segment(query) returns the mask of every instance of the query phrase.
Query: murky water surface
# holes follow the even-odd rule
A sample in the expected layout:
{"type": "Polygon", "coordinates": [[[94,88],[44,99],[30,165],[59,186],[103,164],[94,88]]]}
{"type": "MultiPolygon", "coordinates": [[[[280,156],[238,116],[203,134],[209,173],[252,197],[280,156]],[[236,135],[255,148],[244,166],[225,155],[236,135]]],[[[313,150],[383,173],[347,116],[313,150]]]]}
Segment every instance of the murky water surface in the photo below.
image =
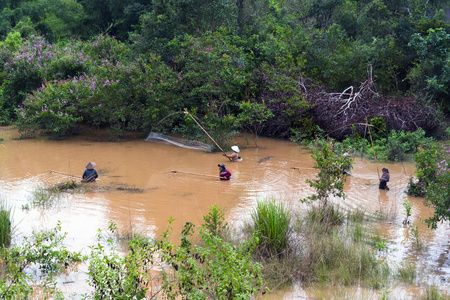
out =
{"type": "MultiPolygon", "coordinates": [[[[121,142],[99,141],[97,134],[79,136],[63,141],[51,141],[40,138],[27,140],[12,140],[18,133],[12,128],[0,128],[4,141],[0,146],[0,196],[13,207],[13,222],[17,229],[15,237],[16,243],[34,230],[51,229],[61,220],[63,232],[68,232],[66,246],[71,250],[89,252],[88,246],[96,244],[97,229],[107,229],[110,219],[123,229],[129,228],[152,237],[158,236],[167,226],[169,217],[175,218],[174,232],[179,232],[186,220],[200,225],[209,207],[215,204],[224,208],[229,222],[238,225],[248,218],[256,199],[271,197],[287,203],[295,210],[305,209],[298,199],[307,197],[313,192],[304,179],[315,177],[316,171],[311,168],[314,163],[308,150],[288,141],[261,138],[259,149],[247,144],[245,135],[237,137],[236,142],[241,148],[242,163],[231,163],[219,153],[206,153],[165,144],[148,142],[138,139],[121,142]],[[81,176],[88,161],[94,161],[101,176],[99,184],[120,183],[143,189],[142,193],[115,191],[69,195],[53,208],[45,210],[37,209],[22,209],[29,201],[32,191],[39,185],[47,185],[67,180],[67,176],[57,173],[49,173],[50,170],[81,176]],[[225,163],[232,174],[232,181],[223,182],[211,177],[171,172],[178,171],[218,176],[218,163],[225,163]]],[[[356,157],[354,168],[345,186],[347,197],[341,204],[348,208],[361,208],[370,213],[380,211],[391,216],[390,222],[378,226],[378,230],[388,241],[388,259],[398,263],[407,260],[415,263],[420,274],[417,287],[396,287],[390,295],[400,299],[411,299],[424,294],[423,285],[433,283],[449,291],[450,271],[450,229],[448,223],[443,224],[436,230],[429,230],[418,217],[426,218],[432,211],[422,205],[420,198],[407,197],[404,192],[414,168],[412,163],[382,164],[389,169],[391,176],[390,191],[379,191],[377,184],[377,164],[356,157]],[[401,203],[405,197],[413,203],[413,224],[419,228],[420,240],[427,248],[421,252],[414,250],[408,229],[403,227],[404,210],[401,203]]],[[[271,299],[333,298],[338,299],[341,291],[314,287],[304,290],[297,285],[287,290],[272,294],[271,299]]],[[[68,272],[59,279],[59,287],[68,295],[75,293],[81,294],[89,291],[86,281],[87,266],[80,266],[78,272],[68,272]]],[[[346,291],[355,298],[379,298],[378,292],[356,289],[346,291]]]]}

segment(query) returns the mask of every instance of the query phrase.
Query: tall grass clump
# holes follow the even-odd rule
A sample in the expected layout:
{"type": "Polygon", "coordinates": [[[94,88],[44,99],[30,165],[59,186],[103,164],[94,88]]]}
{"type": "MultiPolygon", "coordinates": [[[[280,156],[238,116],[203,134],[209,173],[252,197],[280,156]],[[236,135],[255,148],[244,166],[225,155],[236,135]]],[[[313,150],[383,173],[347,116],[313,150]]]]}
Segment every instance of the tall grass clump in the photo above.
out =
{"type": "Polygon", "coordinates": [[[258,238],[258,245],[257,250],[259,255],[263,257],[271,257],[273,256],[282,257],[289,245],[289,239],[292,233],[292,229],[290,225],[291,221],[291,216],[286,206],[281,202],[276,203],[274,200],[263,200],[257,201],[255,209],[251,214],[251,216],[253,223],[253,231],[257,232],[258,238]]]}
{"type": "Polygon", "coordinates": [[[9,246],[11,239],[11,210],[7,205],[5,201],[1,200],[0,201],[0,247],[5,247],[9,246]]]}

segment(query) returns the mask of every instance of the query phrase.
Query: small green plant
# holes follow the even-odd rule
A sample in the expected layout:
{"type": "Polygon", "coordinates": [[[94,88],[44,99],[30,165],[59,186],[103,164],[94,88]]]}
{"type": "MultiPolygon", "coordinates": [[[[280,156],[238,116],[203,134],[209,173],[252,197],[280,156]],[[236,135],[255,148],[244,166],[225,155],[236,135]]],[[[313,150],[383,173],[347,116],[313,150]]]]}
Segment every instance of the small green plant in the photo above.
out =
{"type": "Polygon", "coordinates": [[[261,256],[268,257],[273,256],[277,256],[281,257],[288,247],[292,230],[290,226],[291,217],[288,210],[282,202],[277,203],[273,200],[266,200],[264,201],[257,201],[255,209],[251,214],[253,222],[253,230],[256,234],[258,238],[258,246],[257,250],[261,256]]]}
{"type": "Polygon", "coordinates": [[[404,206],[405,210],[406,217],[404,221],[403,219],[403,223],[404,225],[408,225],[410,223],[409,218],[411,215],[411,210],[413,205],[409,200],[405,198],[403,201],[402,205],[404,206]]]}
{"type": "Polygon", "coordinates": [[[409,230],[410,230],[411,240],[412,238],[414,248],[417,250],[421,250],[423,249],[423,245],[421,241],[420,243],[420,238],[419,233],[418,226],[413,227],[412,225],[409,230]]]}
{"type": "Polygon", "coordinates": [[[376,248],[377,246],[378,251],[386,251],[387,249],[387,243],[384,241],[380,241],[376,243],[376,248]]]}
{"type": "Polygon", "coordinates": [[[214,235],[219,236],[221,236],[224,231],[226,230],[228,223],[224,222],[224,218],[225,214],[223,210],[223,209],[217,207],[217,205],[216,204],[209,208],[209,212],[208,214],[203,216],[204,223],[203,227],[214,235]]]}
{"type": "Polygon", "coordinates": [[[377,293],[382,297],[379,299],[385,300],[389,299],[388,297],[388,293],[389,294],[393,291],[389,291],[385,288],[387,287],[383,287],[381,292],[377,293]]]}

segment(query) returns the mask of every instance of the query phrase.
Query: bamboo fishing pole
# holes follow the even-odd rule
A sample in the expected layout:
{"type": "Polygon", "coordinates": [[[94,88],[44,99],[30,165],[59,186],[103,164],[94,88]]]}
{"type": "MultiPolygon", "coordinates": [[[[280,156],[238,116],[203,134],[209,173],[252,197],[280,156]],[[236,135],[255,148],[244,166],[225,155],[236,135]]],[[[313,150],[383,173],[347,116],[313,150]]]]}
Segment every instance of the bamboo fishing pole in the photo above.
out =
{"type": "Polygon", "coordinates": [[[226,154],[225,152],[218,144],[209,134],[199,123],[195,118],[195,117],[190,114],[187,109],[186,107],[184,110],[184,113],[189,115],[194,121],[204,132],[215,144],[224,154],[226,154]]]}
{"type": "Polygon", "coordinates": [[[170,172],[175,173],[188,174],[192,175],[203,176],[208,177],[212,177],[217,179],[219,177],[207,174],[203,174],[199,173],[188,172],[180,171],[173,170],[170,172]]]}

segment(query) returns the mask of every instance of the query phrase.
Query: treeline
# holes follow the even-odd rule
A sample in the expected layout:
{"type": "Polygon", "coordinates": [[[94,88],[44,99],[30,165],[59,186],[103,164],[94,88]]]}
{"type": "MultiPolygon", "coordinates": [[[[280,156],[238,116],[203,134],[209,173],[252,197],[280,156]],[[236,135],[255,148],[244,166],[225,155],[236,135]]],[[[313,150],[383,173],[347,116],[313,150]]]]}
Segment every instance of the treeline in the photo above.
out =
{"type": "Polygon", "coordinates": [[[0,120],[3,125],[15,121],[25,136],[43,132],[54,138],[62,138],[78,132],[83,124],[108,129],[113,136],[122,136],[127,130],[147,132],[158,124],[158,131],[177,131],[194,138],[198,133],[190,120],[177,113],[187,107],[215,137],[226,140],[235,129],[253,133],[280,137],[309,138],[322,131],[340,139],[353,132],[363,132],[364,128],[350,125],[377,118],[389,129],[413,131],[421,127],[429,133],[437,131],[450,109],[450,4],[446,1],[315,0],[259,1],[242,0],[192,1],[179,0],[127,1],[50,0],[20,1],[1,1],[0,32],[0,120]],[[174,116],[157,123],[170,114],[174,116]]]}

